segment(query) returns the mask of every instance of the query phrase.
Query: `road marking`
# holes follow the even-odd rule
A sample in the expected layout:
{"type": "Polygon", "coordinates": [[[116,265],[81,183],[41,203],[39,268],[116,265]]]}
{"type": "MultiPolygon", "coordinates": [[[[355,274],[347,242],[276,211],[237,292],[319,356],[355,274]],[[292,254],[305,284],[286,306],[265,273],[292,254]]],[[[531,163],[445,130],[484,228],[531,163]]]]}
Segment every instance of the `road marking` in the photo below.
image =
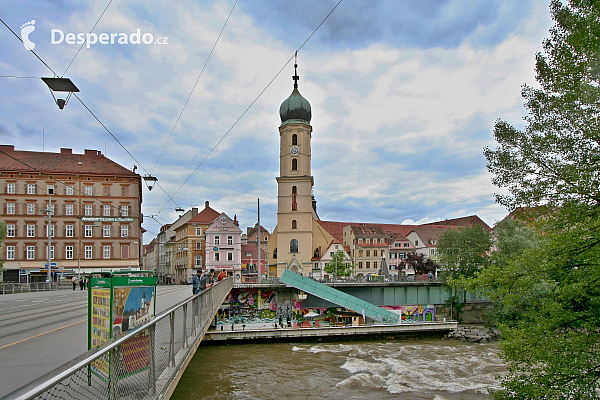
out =
{"type": "Polygon", "coordinates": [[[85,320],[83,320],[67,325],[53,329],[49,331],[43,332],[27,338],[8,344],[0,347],[0,350],[10,347],[14,345],[19,344],[32,339],[51,333],[56,331],[76,325],[80,323],[85,322],[87,321],[87,317],[85,320]]]}
{"type": "MultiPolygon", "coordinates": [[[[76,325],[83,322],[85,322],[89,319],[86,319],[67,325],[60,327],[44,332],[35,335],[3,346],[0,346],[0,350],[22,343],[41,336],[60,330],[76,325]]],[[[177,293],[186,289],[180,289],[172,291],[157,296],[157,298],[169,295],[175,293],[177,293]]]]}

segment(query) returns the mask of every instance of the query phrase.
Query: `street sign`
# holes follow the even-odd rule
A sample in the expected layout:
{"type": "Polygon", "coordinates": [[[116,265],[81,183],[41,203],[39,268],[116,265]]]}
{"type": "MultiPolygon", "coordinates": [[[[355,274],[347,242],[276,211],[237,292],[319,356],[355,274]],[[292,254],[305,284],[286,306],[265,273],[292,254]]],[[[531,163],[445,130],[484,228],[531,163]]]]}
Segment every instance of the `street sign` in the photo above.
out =
{"type": "MultiPolygon", "coordinates": [[[[54,262],[51,263],[51,268],[54,268],[58,265],[54,262]]],[[[44,266],[45,267],[47,268],[48,264],[49,263],[45,263],[44,266]]]]}

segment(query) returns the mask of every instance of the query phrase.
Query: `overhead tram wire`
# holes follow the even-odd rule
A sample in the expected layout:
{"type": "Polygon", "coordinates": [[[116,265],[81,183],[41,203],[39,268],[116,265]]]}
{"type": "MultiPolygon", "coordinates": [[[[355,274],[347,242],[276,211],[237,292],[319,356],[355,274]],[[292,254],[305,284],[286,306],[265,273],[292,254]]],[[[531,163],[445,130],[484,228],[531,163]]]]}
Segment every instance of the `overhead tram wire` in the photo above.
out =
{"type": "MultiPolygon", "coordinates": [[[[297,54],[313,36],[316,32],[323,24],[341,3],[344,0],[339,0],[329,13],[325,17],[296,51],[294,56],[289,59],[269,82],[265,87],[250,104],[241,115],[225,133],[221,138],[203,159],[172,196],[175,196],[191,178],[194,174],[203,164],[225,138],[258,100],[291,61],[297,54]]],[[[159,211],[159,213],[168,205],[168,201],[159,211]]]]}
{"type": "MultiPolygon", "coordinates": [[[[90,31],[88,35],[91,34],[111,4],[113,0],[110,0],[98,19],[90,31]]],[[[86,42],[83,42],[77,51],[75,55],[63,73],[61,77],[65,77],[64,76],[72,64],[79,53],[83,47],[85,43],[86,42]]]]}
{"type": "MultiPolygon", "coordinates": [[[[115,140],[138,165],[147,173],[149,173],[140,162],[135,159],[135,158],[116,137],[100,120],[91,110],[79,97],[77,94],[73,94],[88,111],[115,140]]],[[[34,50],[30,49],[30,52],[34,54],[55,76],[59,76],[57,74],[34,50]]],[[[2,22],[13,34],[20,42],[24,43],[21,37],[18,35],[0,18],[0,22],[2,22]]],[[[157,183],[163,192],[169,197],[169,201],[174,203],[178,208],[179,206],[173,198],[173,197],[168,194],[161,185],[157,183]]]]}
{"type": "Polygon", "coordinates": [[[190,100],[192,95],[207,64],[211,57],[222,34],[237,4],[238,0],[236,0],[221,30],[206,60],[196,80],[176,121],[164,145],[150,174],[153,174],[156,167],[177,125],[187,105],[190,100]]]}

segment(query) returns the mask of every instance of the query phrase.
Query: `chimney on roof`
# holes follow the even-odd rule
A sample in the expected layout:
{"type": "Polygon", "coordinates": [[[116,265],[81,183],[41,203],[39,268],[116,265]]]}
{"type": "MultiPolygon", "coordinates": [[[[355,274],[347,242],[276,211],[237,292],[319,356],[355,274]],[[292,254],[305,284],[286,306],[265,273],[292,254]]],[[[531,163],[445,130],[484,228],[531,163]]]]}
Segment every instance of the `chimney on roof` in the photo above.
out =
{"type": "Polygon", "coordinates": [[[85,149],[84,152],[85,155],[98,155],[99,151],[95,150],[85,149]]]}
{"type": "Polygon", "coordinates": [[[68,148],[60,148],[60,153],[63,154],[72,154],[72,149],[68,148]]]}
{"type": "Polygon", "coordinates": [[[205,208],[209,208],[209,201],[205,201],[205,208]]]}
{"type": "Polygon", "coordinates": [[[0,145],[0,150],[3,151],[14,151],[14,145],[0,145]]]}
{"type": "Polygon", "coordinates": [[[317,202],[314,196],[315,195],[310,196],[312,197],[312,207],[315,213],[317,213],[317,202]]]}

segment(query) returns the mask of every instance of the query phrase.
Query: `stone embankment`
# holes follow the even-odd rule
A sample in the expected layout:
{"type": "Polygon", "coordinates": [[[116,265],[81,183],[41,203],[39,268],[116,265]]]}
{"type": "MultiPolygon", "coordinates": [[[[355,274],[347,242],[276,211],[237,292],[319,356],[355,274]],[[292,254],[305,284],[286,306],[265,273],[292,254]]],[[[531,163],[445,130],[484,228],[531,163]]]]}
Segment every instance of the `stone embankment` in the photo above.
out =
{"type": "Polygon", "coordinates": [[[470,342],[487,343],[499,340],[501,333],[497,328],[491,328],[480,325],[459,325],[456,330],[450,332],[447,337],[451,339],[456,339],[465,342],[470,342]]]}

